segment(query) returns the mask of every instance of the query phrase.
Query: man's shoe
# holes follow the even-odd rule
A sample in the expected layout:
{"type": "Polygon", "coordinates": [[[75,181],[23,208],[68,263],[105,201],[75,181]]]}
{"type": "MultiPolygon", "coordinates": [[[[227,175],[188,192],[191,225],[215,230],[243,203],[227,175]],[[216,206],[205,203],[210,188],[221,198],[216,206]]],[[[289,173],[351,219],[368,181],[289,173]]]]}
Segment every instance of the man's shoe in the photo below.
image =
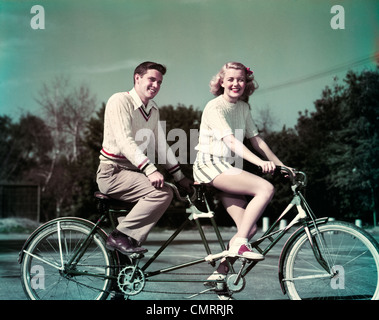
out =
{"type": "Polygon", "coordinates": [[[141,254],[147,252],[148,250],[142,247],[136,245],[137,241],[134,239],[124,234],[117,230],[114,230],[108,237],[107,241],[106,242],[106,247],[107,249],[112,251],[116,250],[123,254],[127,255],[130,254],[135,253],[139,253],[141,254]]]}

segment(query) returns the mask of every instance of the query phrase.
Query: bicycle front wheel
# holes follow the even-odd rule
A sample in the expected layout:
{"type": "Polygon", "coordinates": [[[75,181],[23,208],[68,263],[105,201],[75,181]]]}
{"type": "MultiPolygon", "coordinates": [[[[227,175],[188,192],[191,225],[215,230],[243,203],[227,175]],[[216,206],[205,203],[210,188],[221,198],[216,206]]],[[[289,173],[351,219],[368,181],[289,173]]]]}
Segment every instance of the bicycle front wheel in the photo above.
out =
{"type": "Polygon", "coordinates": [[[284,267],[284,283],[288,294],[291,299],[335,299],[340,300],[379,299],[379,263],[378,244],[371,235],[354,225],[342,222],[329,222],[311,230],[314,248],[319,252],[326,263],[327,267],[323,268],[315,257],[314,250],[305,232],[292,244],[285,259],[284,267]]]}
{"type": "Polygon", "coordinates": [[[58,221],[39,231],[24,250],[24,258],[21,265],[21,279],[25,293],[31,300],[101,300],[107,298],[112,281],[114,262],[112,255],[105,247],[105,239],[102,234],[95,232],[87,243],[79,250],[84,241],[91,232],[91,226],[81,222],[68,219],[58,219],[58,221]],[[79,258],[68,264],[74,254],[79,258]]]}

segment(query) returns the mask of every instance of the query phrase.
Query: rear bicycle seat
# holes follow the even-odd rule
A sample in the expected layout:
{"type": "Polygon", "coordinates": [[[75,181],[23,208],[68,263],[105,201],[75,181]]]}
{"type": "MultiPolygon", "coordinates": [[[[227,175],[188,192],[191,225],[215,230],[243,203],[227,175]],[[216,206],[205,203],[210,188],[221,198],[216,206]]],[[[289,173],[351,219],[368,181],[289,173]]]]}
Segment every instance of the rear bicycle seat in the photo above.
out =
{"type": "Polygon", "coordinates": [[[129,210],[129,211],[135,206],[136,202],[133,203],[120,200],[114,199],[107,195],[100,192],[101,191],[95,191],[94,196],[98,202],[99,204],[99,208],[98,206],[99,211],[104,212],[104,210],[112,209],[113,210],[129,210]]]}

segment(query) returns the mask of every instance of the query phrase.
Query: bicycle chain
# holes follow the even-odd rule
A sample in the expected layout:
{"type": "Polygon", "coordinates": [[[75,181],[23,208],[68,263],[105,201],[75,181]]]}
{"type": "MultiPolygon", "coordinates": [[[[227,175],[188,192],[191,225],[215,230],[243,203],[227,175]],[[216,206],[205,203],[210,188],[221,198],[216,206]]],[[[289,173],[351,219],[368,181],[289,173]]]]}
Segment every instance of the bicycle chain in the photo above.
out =
{"type": "MultiPolygon", "coordinates": [[[[105,290],[94,287],[80,282],[72,278],[66,278],[67,280],[72,281],[82,286],[102,292],[110,294],[122,295],[122,293],[117,292],[114,290],[105,290]]],[[[143,292],[151,293],[168,294],[199,294],[199,292],[189,292],[169,291],[165,291],[145,290],[144,288],[143,292]]],[[[122,269],[131,265],[119,265],[115,266],[103,265],[91,265],[91,267],[109,268],[118,269],[122,269]]],[[[210,274],[208,273],[175,273],[171,272],[168,274],[173,275],[192,275],[190,276],[200,275],[205,276],[210,274]]],[[[215,286],[215,288],[211,291],[213,292],[206,292],[200,294],[213,294],[218,291],[215,286]]],[[[232,273],[229,275],[235,274],[237,273],[232,273]]],[[[226,289],[227,292],[229,290],[227,289],[226,289]]],[[[203,281],[206,282],[206,280],[203,281]]]]}

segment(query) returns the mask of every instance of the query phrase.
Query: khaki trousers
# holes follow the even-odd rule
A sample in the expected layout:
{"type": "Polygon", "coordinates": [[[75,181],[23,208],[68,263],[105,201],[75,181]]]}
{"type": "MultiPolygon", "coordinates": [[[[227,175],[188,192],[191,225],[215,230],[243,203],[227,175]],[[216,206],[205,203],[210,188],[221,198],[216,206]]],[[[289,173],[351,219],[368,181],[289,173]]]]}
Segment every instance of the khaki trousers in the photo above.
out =
{"type": "Polygon", "coordinates": [[[173,193],[170,187],[165,186],[161,189],[157,189],[151,185],[150,181],[143,173],[122,168],[116,164],[100,164],[97,173],[97,182],[100,192],[106,194],[115,199],[133,203],[136,202],[136,204],[126,217],[121,218],[117,227],[119,231],[141,242],[145,241],[149,233],[153,227],[158,221],[171,203],[173,197],[173,193]]]}

